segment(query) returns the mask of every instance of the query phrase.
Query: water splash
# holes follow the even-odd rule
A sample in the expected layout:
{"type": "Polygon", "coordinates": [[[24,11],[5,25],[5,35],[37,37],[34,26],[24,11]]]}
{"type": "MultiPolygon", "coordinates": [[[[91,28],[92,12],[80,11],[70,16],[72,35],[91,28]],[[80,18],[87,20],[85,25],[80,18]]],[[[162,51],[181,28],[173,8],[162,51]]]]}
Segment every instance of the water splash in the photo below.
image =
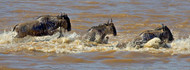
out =
{"type": "Polygon", "coordinates": [[[172,49],[176,51],[172,53],[178,54],[177,53],[185,54],[189,54],[190,52],[190,35],[189,37],[185,39],[181,39],[175,40],[175,41],[171,43],[172,49]]]}
{"type": "Polygon", "coordinates": [[[16,35],[16,32],[14,32],[8,31],[10,32],[5,32],[1,34],[0,35],[0,51],[4,53],[10,52],[29,51],[35,51],[49,53],[73,53],[92,52],[101,52],[113,50],[118,51],[131,51],[144,52],[161,53],[180,54],[190,54],[190,37],[185,39],[178,39],[174,41],[170,44],[168,45],[171,45],[171,48],[162,48],[158,49],[150,48],[146,48],[136,49],[130,46],[130,44],[128,44],[127,43],[126,48],[122,48],[122,49],[115,46],[120,42],[114,41],[112,41],[108,44],[98,44],[94,42],[88,42],[81,40],[80,39],[80,35],[76,34],[78,33],[74,33],[68,34],[69,33],[64,34],[64,37],[56,39],[59,35],[59,33],[55,34],[51,36],[35,37],[28,36],[24,38],[18,39],[13,37],[16,35]]]}
{"type": "Polygon", "coordinates": [[[59,53],[73,53],[88,52],[101,51],[105,51],[111,49],[113,49],[113,47],[109,47],[114,45],[110,44],[107,44],[107,47],[106,45],[98,44],[94,42],[86,42],[79,39],[80,35],[76,34],[77,33],[68,34],[64,34],[65,36],[61,38],[57,38],[59,34],[59,33],[56,34],[51,36],[35,37],[28,36],[23,38],[15,38],[13,37],[17,34],[14,32],[5,32],[1,34],[0,35],[0,48],[5,48],[2,50],[13,51],[11,52],[27,50],[30,51],[48,52],[59,53]]]}

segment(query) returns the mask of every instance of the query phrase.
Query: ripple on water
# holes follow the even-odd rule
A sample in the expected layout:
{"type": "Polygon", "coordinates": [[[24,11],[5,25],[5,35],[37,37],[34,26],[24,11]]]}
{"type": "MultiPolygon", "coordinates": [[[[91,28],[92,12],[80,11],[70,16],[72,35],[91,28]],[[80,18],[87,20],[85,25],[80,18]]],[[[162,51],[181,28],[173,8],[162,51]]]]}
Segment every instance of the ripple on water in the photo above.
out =
{"type": "Polygon", "coordinates": [[[138,64],[154,64],[156,62],[169,63],[170,61],[171,60],[160,58],[148,58],[144,59],[144,58],[135,59],[131,59],[127,58],[129,59],[110,59],[102,60],[101,62],[108,65],[114,66],[118,66],[122,65],[120,66],[124,65],[123,66],[127,65],[138,64]]]}
{"type": "Polygon", "coordinates": [[[80,3],[91,4],[100,4],[102,2],[92,1],[80,1],[80,3]]]}
{"type": "Polygon", "coordinates": [[[110,59],[116,58],[114,56],[110,55],[104,55],[106,56],[102,55],[96,55],[98,56],[94,56],[89,59],[97,60],[110,59]]]}
{"type": "Polygon", "coordinates": [[[96,9],[100,9],[102,7],[98,6],[69,6],[68,8],[76,9],[83,10],[89,10],[96,9]]]}
{"type": "Polygon", "coordinates": [[[31,70],[27,68],[26,69],[20,68],[11,68],[7,66],[0,66],[0,69],[5,70],[31,70]]]}
{"type": "Polygon", "coordinates": [[[54,61],[57,63],[62,63],[60,64],[69,63],[94,63],[94,61],[82,59],[83,58],[77,58],[70,56],[63,56],[59,57],[53,58],[53,62],[54,61]]]}
{"type": "Polygon", "coordinates": [[[186,59],[187,62],[190,62],[190,59],[186,59]]]}

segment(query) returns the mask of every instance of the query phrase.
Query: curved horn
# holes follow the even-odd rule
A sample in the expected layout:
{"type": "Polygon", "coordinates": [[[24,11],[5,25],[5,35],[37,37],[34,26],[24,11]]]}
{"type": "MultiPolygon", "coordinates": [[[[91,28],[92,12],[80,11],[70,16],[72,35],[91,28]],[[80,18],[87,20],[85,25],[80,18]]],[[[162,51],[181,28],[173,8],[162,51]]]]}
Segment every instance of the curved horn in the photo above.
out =
{"type": "Polygon", "coordinates": [[[111,17],[111,24],[113,20],[112,19],[111,17]]]}
{"type": "Polygon", "coordinates": [[[161,23],[162,27],[166,26],[163,24],[162,24],[161,23]]]}
{"type": "Polygon", "coordinates": [[[109,20],[108,18],[107,24],[109,24],[109,20]]]}
{"type": "Polygon", "coordinates": [[[18,25],[18,24],[14,26],[13,31],[15,30],[18,25]]]}
{"type": "Polygon", "coordinates": [[[60,16],[62,16],[62,11],[61,14],[60,16]]]}

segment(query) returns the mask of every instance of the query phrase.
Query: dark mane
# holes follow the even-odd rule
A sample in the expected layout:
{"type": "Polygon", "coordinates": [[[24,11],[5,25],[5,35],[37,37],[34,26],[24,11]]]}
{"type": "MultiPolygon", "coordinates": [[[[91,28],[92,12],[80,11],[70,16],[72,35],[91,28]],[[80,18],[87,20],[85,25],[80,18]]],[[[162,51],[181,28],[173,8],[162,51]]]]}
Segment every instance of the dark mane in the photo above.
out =
{"type": "Polygon", "coordinates": [[[97,26],[93,26],[90,28],[95,28],[104,27],[105,25],[109,25],[105,23],[104,24],[100,24],[97,26]]]}
{"type": "Polygon", "coordinates": [[[35,19],[40,19],[38,18],[45,17],[41,20],[44,21],[49,21],[49,20],[51,16],[49,15],[43,15],[39,16],[35,19]]]}

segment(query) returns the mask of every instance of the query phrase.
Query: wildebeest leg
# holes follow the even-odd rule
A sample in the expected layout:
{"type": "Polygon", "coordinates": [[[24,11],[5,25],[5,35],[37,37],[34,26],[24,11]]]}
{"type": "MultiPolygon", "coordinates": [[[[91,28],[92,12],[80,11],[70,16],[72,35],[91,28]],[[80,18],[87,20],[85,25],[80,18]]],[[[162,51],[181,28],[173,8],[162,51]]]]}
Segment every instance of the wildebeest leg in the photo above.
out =
{"type": "Polygon", "coordinates": [[[105,34],[101,35],[101,36],[97,38],[97,42],[99,43],[103,43],[104,37],[105,39],[106,34],[105,34]]]}
{"type": "Polygon", "coordinates": [[[141,38],[135,42],[136,46],[135,46],[138,50],[138,48],[142,48],[144,45],[146,43],[150,40],[155,37],[155,35],[150,33],[143,33],[142,35],[141,33],[141,38]]]}
{"type": "Polygon", "coordinates": [[[58,30],[48,30],[48,34],[51,35],[52,35],[58,32],[58,30]]]}
{"type": "Polygon", "coordinates": [[[138,48],[142,48],[143,46],[143,38],[141,37],[137,37],[134,41],[133,39],[132,45],[130,46],[132,46],[138,49],[138,48]]]}
{"type": "Polygon", "coordinates": [[[92,29],[88,31],[88,33],[83,36],[83,40],[90,41],[95,41],[96,39],[95,35],[96,36],[97,36],[96,32],[98,31],[92,29]]]}
{"type": "Polygon", "coordinates": [[[14,37],[17,38],[23,38],[28,35],[21,33],[17,32],[19,33],[14,37]]]}
{"type": "Polygon", "coordinates": [[[63,33],[62,32],[62,28],[61,26],[59,32],[60,34],[58,38],[63,37],[64,37],[63,33]]]}
{"type": "Polygon", "coordinates": [[[84,35],[82,39],[88,41],[94,41],[95,39],[95,34],[96,36],[95,32],[88,32],[88,33],[84,35]]]}
{"type": "Polygon", "coordinates": [[[93,32],[89,34],[87,38],[88,41],[95,41],[95,39],[96,33],[93,32]]]}
{"type": "Polygon", "coordinates": [[[108,36],[104,38],[106,39],[103,40],[103,43],[108,44],[109,37],[108,36]]]}
{"type": "Polygon", "coordinates": [[[160,47],[167,48],[171,48],[163,41],[161,42],[160,43],[160,47]]]}
{"type": "Polygon", "coordinates": [[[143,47],[144,45],[145,44],[141,41],[137,41],[137,43],[136,41],[134,47],[138,49],[143,47]]]}

